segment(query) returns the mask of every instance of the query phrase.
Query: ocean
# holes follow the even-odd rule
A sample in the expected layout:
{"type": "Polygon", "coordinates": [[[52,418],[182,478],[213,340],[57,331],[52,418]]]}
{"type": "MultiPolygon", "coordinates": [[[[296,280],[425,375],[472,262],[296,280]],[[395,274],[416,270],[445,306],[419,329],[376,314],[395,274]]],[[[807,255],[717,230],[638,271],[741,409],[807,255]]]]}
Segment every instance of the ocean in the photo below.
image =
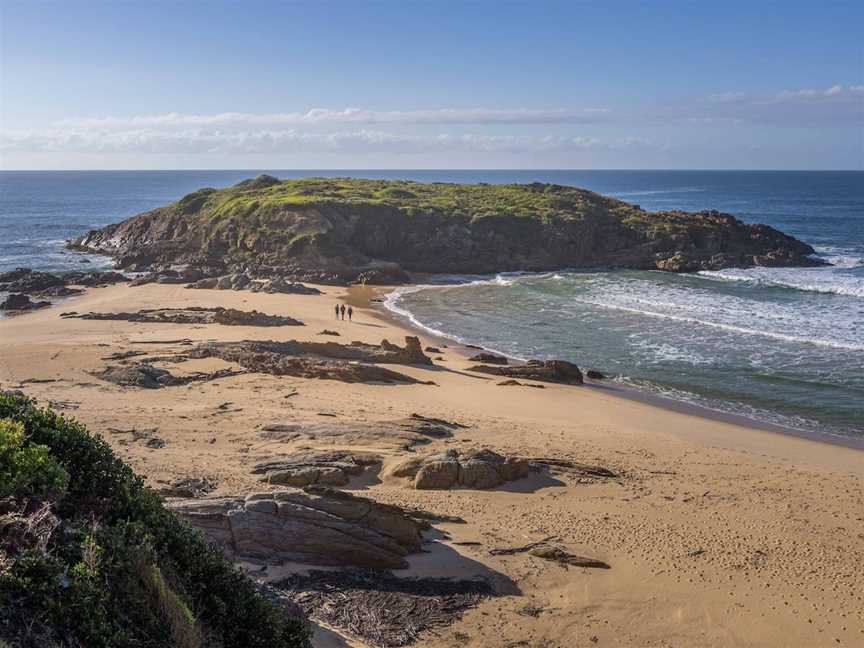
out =
{"type": "Polygon", "coordinates": [[[0,271],[22,266],[57,271],[111,266],[108,259],[64,250],[65,239],[163,204],[204,186],[222,187],[263,172],[285,178],[320,175],[464,182],[550,182],[578,186],[642,205],[646,210],[717,208],[752,223],[767,223],[810,243],[833,266],[821,268],[759,268],[678,275],[658,272],[586,270],[539,274],[431,278],[427,284],[399,289],[385,300],[391,311],[436,334],[522,358],[563,358],[605,372],[613,381],[653,394],[802,431],[864,439],[864,172],[648,171],[269,171],[67,172],[0,172],[0,271]]]}

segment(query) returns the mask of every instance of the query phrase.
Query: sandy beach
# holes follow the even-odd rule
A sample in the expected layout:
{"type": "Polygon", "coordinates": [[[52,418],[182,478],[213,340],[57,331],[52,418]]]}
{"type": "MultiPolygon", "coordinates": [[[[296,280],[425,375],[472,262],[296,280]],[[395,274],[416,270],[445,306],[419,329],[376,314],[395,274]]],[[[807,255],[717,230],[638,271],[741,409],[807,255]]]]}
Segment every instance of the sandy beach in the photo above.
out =
{"type": "MultiPolygon", "coordinates": [[[[405,451],[388,443],[355,446],[386,457],[380,477],[355,487],[367,498],[464,518],[466,524],[436,523],[441,537],[399,574],[485,576],[499,595],[487,598],[455,624],[423,636],[421,646],[559,647],[584,646],[862,646],[864,635],[864,452],[667,409],[621,397],[602,383],[582,387],[546,384],[544,389],[499,385],[500,379],[466,371],[471,350],[420,334],[422,345],[439,347],[434,367],[392,366],[395,370],[434,384],[365,384],[250,373],[153,390],[116,386],[91,375],[113,363],[112,354],[141,350],[176,375],[233,367],[220,359],[176,361],[169,356],[193,342],[239,340],[391,341],[402,345],[405,336],[419,334],[370,304],[375,291],[322,286],[323,295],[280,295],[224,290],[188,290],[176,284],[97,288],[57,306],[0,321],[0,388],[21,390],[87,424],[155,488],[178,478],[206,477],[216,484],[215,495],[234,495],[271,489],[249,470],[256,463],[300,447],[333,447],[334,442],[280,441],[260,435],[262,425],[331,421],[385,421],[416,414],[456,421],[467,426],[421,450],[489,448],[508,455],[562,459],[608,468],[615,479],[594,479],[554,472],[532,475],[491,490],[420,491],[386,474],[388,465],[404,458],[405,451]],[[61,312],[112,312],[183,306],[222,306],[299,318],[306,326],[268,327],[137,323],[60,318],[61,312]],[[610,570],[569,568],[525,554],[491,555],[489,549],[522,545],[550,537],[576,554],[608,562],[610,570]],[[333,319],[336,302],[355,306],[354,322],[333,319]],[[133,430],[161,438],[164,447],[149,447],[133,430]],[[339,337],[321,336],[325,328],[339,333],[339,337]]],[[[321,630],[318,645],[364,645],[356,639],[321,630]]]]}

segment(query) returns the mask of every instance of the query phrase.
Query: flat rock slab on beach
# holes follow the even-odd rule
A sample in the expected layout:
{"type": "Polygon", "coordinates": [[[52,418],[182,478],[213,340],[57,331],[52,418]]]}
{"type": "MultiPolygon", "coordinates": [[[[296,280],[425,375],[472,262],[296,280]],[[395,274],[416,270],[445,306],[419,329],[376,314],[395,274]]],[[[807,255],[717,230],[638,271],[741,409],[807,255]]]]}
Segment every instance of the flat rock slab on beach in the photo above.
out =
{"type": "Polygon", "coordinates": [[[407,566],[405,556],[420,551],[423,531],[429,528],[428,522],[413,517],[403,509],[321,486],[311,486],[301,490],[252,494],[242,497],[208,498],[169,502],[167,506],[221,547],[231,558],[259,560],[272,564],[295,562],[318,565],[380,568],[403,568],[407,566]]]}
{"type": "Polygon", "coordinates": [[[303,326],[302,322],[290,317],[264,314],[256,310],[250,311],[244,311],[232,308],[215,307],[211,308],[190,306],[182,308],[145,309],[132,313],[119,312],[115,313],[92,313],[70,315],[66,317],[88,320],[109,320],[145,323],[208,324],[218,324],[232,326],[262,326],[266,327],[283,326],[303,326]]]}
{"type": "Polygon", "coordinates": [[[330,445],[353,446],[367,446],[379,448],[408,450],[416,445],[428,444],[433,441],[452,437],[459,424],[415,415],[407,418],[389,421],[344,421],[275,423],[262,426],[259,431],[259,436],[266,440],[284,442],[306,441],[330,445]]]}

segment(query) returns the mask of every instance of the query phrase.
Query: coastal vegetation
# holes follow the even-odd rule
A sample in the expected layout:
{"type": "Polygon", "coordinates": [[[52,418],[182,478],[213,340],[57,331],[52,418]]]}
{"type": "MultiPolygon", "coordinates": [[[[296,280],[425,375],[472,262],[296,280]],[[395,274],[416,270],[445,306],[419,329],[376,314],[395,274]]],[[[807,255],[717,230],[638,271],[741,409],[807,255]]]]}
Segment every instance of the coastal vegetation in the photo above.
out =
{"type": "Polygon", "coordinates": [[[82,424],[37,405],[19,394],[0,391],[0,646],[142,647],[301,647],[309,645],[305,622],[285,615],[197,532],[164,508],[158,495],[116,456],[105,441],[90,434],[82,424]]]}

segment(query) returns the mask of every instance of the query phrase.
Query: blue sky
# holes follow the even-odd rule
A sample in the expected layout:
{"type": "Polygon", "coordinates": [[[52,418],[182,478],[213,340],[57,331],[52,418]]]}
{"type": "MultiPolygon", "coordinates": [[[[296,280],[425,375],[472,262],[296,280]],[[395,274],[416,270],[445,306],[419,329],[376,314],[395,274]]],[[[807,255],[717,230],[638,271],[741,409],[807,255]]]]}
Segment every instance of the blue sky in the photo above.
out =
{"type": "Polygon", "coordinates": [[[727,2],[225,2],[101,2],[0,0],[0,164],[4,168],[655,168],[864,168],[864,2],[727,2]]]}

